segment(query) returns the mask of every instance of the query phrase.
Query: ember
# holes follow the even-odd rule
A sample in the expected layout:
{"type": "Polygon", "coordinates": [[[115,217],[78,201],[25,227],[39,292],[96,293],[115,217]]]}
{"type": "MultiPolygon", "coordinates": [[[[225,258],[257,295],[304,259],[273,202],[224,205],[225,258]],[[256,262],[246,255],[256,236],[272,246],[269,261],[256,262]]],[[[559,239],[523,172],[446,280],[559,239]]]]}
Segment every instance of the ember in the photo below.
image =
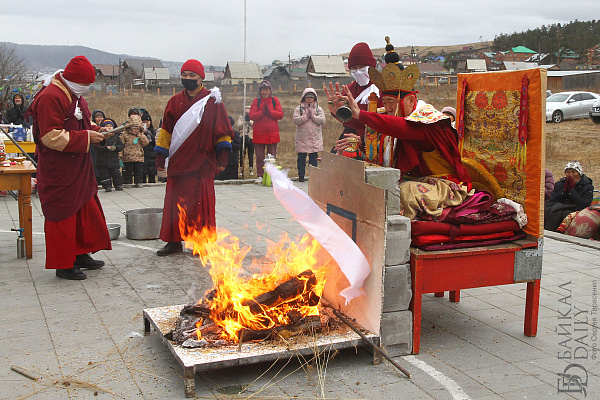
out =
{"type": "MultiPolygon", "coordinates": [[[[286,237],[278,243],[270,242],[266,258],[259,263],[254,259],[250,270],[262,269],[265,273],[244,277],[246,273],[242,264],[251,247],[240,247],[239,239],[222,229],[198,231],[189,226],[179,226],[187,246],[192,247],[194,254],[198,254],[204,266],[209,266],[214,288],[205,293],[204,297],[197,302],[183,307],[175,328],[165,336],[169,339],[185,347],[210,347],[247,341],[293,336],[306,331],[319,331],[323,325],[317,308],[325,283],[325,275],[332,260],[327,252],[323,250],[317,241],[306,235],[296,245],[286,237]]],[[[182,225],[185,220],[185,211],[180,208],[182,225]]]]}

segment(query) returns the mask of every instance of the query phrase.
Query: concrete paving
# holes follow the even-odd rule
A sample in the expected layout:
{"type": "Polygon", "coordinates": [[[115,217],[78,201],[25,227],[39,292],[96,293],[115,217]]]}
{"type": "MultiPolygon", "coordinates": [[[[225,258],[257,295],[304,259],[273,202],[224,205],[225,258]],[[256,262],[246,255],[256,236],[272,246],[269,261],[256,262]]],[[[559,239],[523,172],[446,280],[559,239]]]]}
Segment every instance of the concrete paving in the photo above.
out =
{"type": "MultiPolygon", "coordinates": [[[[549,234],[545,238],[538,335],[532,339],[523,335],[525,284],[464,290],[459,303],[450,303],[447,298],[424,297],[421,352],[416,356],[397,357],[397,361],[414,375],[410,381],[399,374],[388,364],[372,365],[372,356],[362,349],[322,355],[316,362],[304,363],[294,359],[196,374],[196,398],[311,399],[583,399],[600,399],[600,380],[597,355],[597,282],[600,278],[600,247],[590,241],[568,240],[562,235],[549,234]],[[570,387],[560,373],[573,375],[570,387]],[[244,387],[243,395],[235,396],[244,387]]],[[[105,268],[89,272],[87,281],[68,281],[56,278],[53,271],[44,269],[43,219],[38,198],[33,197],[34,212],[33,259],[16,259],[16,234],[9,229],[18,225],[17,202],[9,196],[0,199],[0,399],[184,399],[182,370],[156,334],[143,335],[142,309],[191,302],[212,286],[208,272],[191,253],[158,258],[154,251],[163,245],[160,240],[134,241],[125,237],[125,219],[120,210],[163,206],[164,184],[126,189],[122,192],[99,193],[108,222],[122,223],[121,236],[113,242],[113,251],[98,252],[94,257],[106,261],[105,268]],[[23,367],[40,379],[32,380],[11,370],[11,366],[23,367]]],[[[284,232],[295,238],[305,232],[276,201],[271,189],[253,184],[237,185],[217,185],[217,222],[252,247],[251,256],[264,254],[267,239],[278,240],[284,232]]],[[[308,183],[296,183],[305,191],[308,183]]]]}

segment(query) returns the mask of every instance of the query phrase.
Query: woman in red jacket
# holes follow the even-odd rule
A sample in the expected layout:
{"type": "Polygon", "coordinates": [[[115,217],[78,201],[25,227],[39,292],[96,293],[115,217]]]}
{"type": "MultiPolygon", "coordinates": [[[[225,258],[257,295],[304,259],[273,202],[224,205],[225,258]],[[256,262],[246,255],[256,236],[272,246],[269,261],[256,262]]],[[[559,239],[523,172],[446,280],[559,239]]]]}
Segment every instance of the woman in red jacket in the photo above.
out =
{"type": "Polygon", "coordinates": [[[277,145],[280,140],[278,121],[283,118],[283,110],[277,97],[272,96],[272,88],[270,82],[265,80],[259,86],[259,97],[254,100],[250,109],[249,116],[252,121],[254,121],[253,127],[254,133],[253,142],[255,149],[258,181],[262,182],[263,169],[265,156],[270,153],[275,158],[277,145]]]}

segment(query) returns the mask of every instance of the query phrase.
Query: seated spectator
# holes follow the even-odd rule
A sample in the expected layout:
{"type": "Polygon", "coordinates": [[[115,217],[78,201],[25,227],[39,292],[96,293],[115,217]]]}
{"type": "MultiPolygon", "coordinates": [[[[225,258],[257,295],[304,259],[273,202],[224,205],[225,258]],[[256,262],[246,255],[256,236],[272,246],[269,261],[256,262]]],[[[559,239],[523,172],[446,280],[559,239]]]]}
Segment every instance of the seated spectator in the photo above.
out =
{"type": "Polygon", "coordinates": [[[456,128],[455,127],[456,115],[456,109],[453,107],[448,106],[446,107],[445,107],[440,111],[444,114],[450,117],[452,127],[456,128]]]}
{"type": "Polygon", "coordinates": [[[545,168],[545,191],[544,202],[547,203],[550,201],[550,197],[554,189],[555,185],[555,183],[553,175],[551,171],[547,168],[545,168]]]}
{"type": "Polygon", "coordinates": [[[600,240],[600,205],[593,205],[582,210],[571,213],[565,218],[557,230],[557,232],[586,239],[600,240]]]}
{"type": "Polygon", "coordinates": [[[583,174],[583,170],[581,164],[577,161],[569,161],[565,167],[565,176],[556,182],[549,202],[545,208],[545,215],[544,228],[556,232],[559,226],[568,215],[573,212],[582,210],[590,206],[593,198],[593,184],[591,179],[583,174]]]}

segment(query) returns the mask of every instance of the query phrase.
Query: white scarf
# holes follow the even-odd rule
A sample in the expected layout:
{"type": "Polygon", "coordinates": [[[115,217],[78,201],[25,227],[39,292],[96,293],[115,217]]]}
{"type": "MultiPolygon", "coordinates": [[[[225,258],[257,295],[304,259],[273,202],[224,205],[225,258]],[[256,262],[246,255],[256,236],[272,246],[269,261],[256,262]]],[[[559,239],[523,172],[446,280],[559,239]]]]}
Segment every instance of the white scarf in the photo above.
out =
{"type": "Polygon", "coordinates": [[[201,99],[192,105],[178,120],[173,130],[169,152],[169,158],[173,156],[176,152],[198,126],[202,120],[204,109],[210,97],[214,98],[217,104],[221,103],[222,100],[220,91],[218,87],[210,88],[210,94],[201,99]]]}
{"type": "Polygon", "coordinates": [[[375,93],[379,98],[379,89],[373,84],[371,84],[371,85],[364,89],[355,99],[356,103],[359,104],[367,104],[369,101],[369,96],[371,93],[375,93]]]}

